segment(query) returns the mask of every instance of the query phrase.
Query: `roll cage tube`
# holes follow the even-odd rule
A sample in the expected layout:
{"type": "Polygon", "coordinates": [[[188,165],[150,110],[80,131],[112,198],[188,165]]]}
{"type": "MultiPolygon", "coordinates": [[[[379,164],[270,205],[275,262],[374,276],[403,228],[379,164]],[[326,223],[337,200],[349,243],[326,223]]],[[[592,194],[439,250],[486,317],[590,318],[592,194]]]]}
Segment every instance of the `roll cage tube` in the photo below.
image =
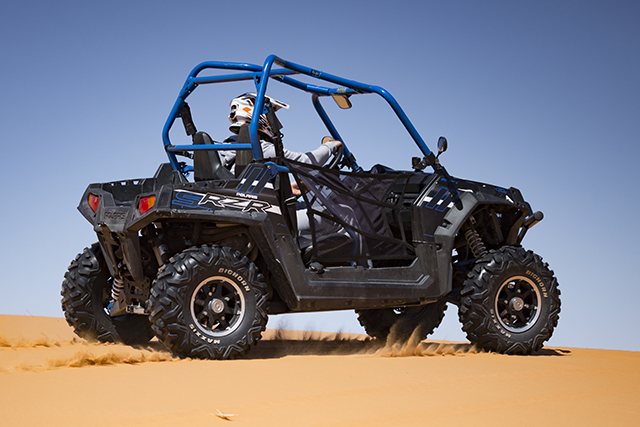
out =
{"type": "Polygon", "coordinates": [[[265,112],[265,99],[267,84],[270,78],[311,94],[314,107],[333,138],[343,142],[345,159],[349,167],[355,171],[361,170],[350,151],[320,103],[319,97],[324,96],[375,93],[384,98],[393,110],[425,157],[429,158],[434,156],[394,97],[382,87],[370,85],[346,79],[296,64],[271,55],[266,60],[263,66],[253,64],[209,61],[197,65],[190,73],[184,84],[163,128],[163,143],[173,169],[187,175],[192,168],[177,160],[176,153],[206,150],[251,150],[255,159],[263,159],[258,132],[259,115],[253,115],[250,125],[250,144],[172,145],[168,135],[188,97],[198,85],[238,81],[253,80],[257,88],[257,94],[254,108],[261,112],[265,112]],[[309,84],[290,77],[298,74],[302,74],[338,85],[337,89],[309,84]],[[208,69],[231,70],[242,71],[238,73],[199,77],[200,72],[208,69]],[[272,70],[274,63],[282,68],[272,70]]]}

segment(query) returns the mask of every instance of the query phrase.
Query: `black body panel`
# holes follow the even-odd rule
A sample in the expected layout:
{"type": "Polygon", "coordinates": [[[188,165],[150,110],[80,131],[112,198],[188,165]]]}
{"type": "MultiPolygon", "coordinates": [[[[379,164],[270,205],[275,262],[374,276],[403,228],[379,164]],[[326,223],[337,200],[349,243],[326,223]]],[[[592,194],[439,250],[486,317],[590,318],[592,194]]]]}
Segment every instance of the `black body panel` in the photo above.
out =
{"type": "MultiPolygon", "coordinates": [[[[391,307],[422,304],[435,301],[452,290],[452,253],[456,236],[467,219],[482,205],[504,205],[519,211],[522,218],[532,211],[517,189],[507,189],[459,179],[454,183],[463,206],[461,210],[454,206],[453,197],[444,179],[432,174],[404,172],[411,175],[402,190],[401,203],[396,216],[387,215],[386,221],[397,235],[399,226],[407,228],[416,258],[405,265],[376,267],[364,264],[317,266],[303,260],[303,250],[287,224],[295,223],[287,206],[278,202],[279,179],[288,180],[286,173],[276,177],[265,164],[254,163],[237,179],[189,183],[167,165],[162,165],[153,178],[89,185],[78,209],[94,226],[113,277],[123,276],[123,264],[130,282],[139,283],[153,279],[145,264],[158,266],[164,262],[163,251],[170,256],[191,244],[215,244],[217,240],[230,238],[226,230],[241,230],[257,249],[269,273],[269,283],[285,305],[274,304],[273,312],[292,312],[391,307]],[[141,198],[155,196],[155,204],[143,214],[138,208],[141,198]],[[95,214],[88,202],[89,193],[101,200],[95,214]],[[180,244],[169,240],[180,235],[180,244]]],[[[378,167],[379,176],[383,177],[396,172],[378,167]]],[[[392,188],[386,197],[394,197],[396,188],[392,188]]]]}

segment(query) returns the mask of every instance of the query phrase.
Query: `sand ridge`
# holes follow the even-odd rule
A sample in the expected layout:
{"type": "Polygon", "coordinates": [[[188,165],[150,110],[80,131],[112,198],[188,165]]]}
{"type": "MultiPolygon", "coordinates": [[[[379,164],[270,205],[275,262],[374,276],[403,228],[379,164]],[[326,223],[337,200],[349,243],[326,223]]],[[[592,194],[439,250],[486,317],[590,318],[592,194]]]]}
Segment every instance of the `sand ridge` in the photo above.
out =
{"type": "Polygon", "coordinates": [[[406,343],[379,343],[360,335],[268,330],[258,346],[245,359],[226,361],[179,359],[167,353],[157,341],[139,349],[122,345],[88,343],[75,337],[63,319],[0,315],[0,423],[4,426],[207,426],[215,425],[274,426],[363,426],[488,425],[504,424],[528,426],[549,425],[639,425],[640,416],[640,352],[566,348],[547,348],[531,356],[507,356],[481,352],[467,343],[410,340],[406,343]]]}

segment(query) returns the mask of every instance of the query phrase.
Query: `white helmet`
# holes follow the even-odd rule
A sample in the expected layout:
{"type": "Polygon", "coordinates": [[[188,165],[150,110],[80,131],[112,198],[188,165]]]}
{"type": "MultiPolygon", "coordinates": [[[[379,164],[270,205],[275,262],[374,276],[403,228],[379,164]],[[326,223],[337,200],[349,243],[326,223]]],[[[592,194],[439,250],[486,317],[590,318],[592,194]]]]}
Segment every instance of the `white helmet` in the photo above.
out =
{"type": "MultiPolygon", "coordinates": [[[[252,116],[256,97],[256,93],[245,93],[233,99],[230,103],[230,110],[229,119],[232,124],[229,128],[230,131],[237,134],[241,126],[245,123],[250,123],[252,116]]],[[[275,136],[275,135],[268,122],[266,114],[261,114],[259,118],[258,130],[264,134],[270,142],[275,136]]],[[[290,106],[265,95],[265,99],[269,101],[276,111],[282,108],[288,109],[290,106]]]]}

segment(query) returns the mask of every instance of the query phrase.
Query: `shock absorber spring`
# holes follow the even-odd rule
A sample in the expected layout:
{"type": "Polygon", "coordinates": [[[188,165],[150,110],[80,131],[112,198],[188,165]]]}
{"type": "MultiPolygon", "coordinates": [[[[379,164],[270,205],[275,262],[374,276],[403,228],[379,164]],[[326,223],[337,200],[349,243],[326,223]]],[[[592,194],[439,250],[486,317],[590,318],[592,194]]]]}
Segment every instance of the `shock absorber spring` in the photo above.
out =
{"type": "Polygon", "coordinates": [[[117,301],[120,296],[120,295],[124,289],[124,284],[123,280],[115,278],[114,277],[111,292],[112,301],[117,301]]]}
{"type": "Polygon", "coordinates": [[[465,237],[468,245],[475,258],[478,259],[488,253],[488,252],[480,236],[476,230],[470,227],[465,233],[465,237]]]}

